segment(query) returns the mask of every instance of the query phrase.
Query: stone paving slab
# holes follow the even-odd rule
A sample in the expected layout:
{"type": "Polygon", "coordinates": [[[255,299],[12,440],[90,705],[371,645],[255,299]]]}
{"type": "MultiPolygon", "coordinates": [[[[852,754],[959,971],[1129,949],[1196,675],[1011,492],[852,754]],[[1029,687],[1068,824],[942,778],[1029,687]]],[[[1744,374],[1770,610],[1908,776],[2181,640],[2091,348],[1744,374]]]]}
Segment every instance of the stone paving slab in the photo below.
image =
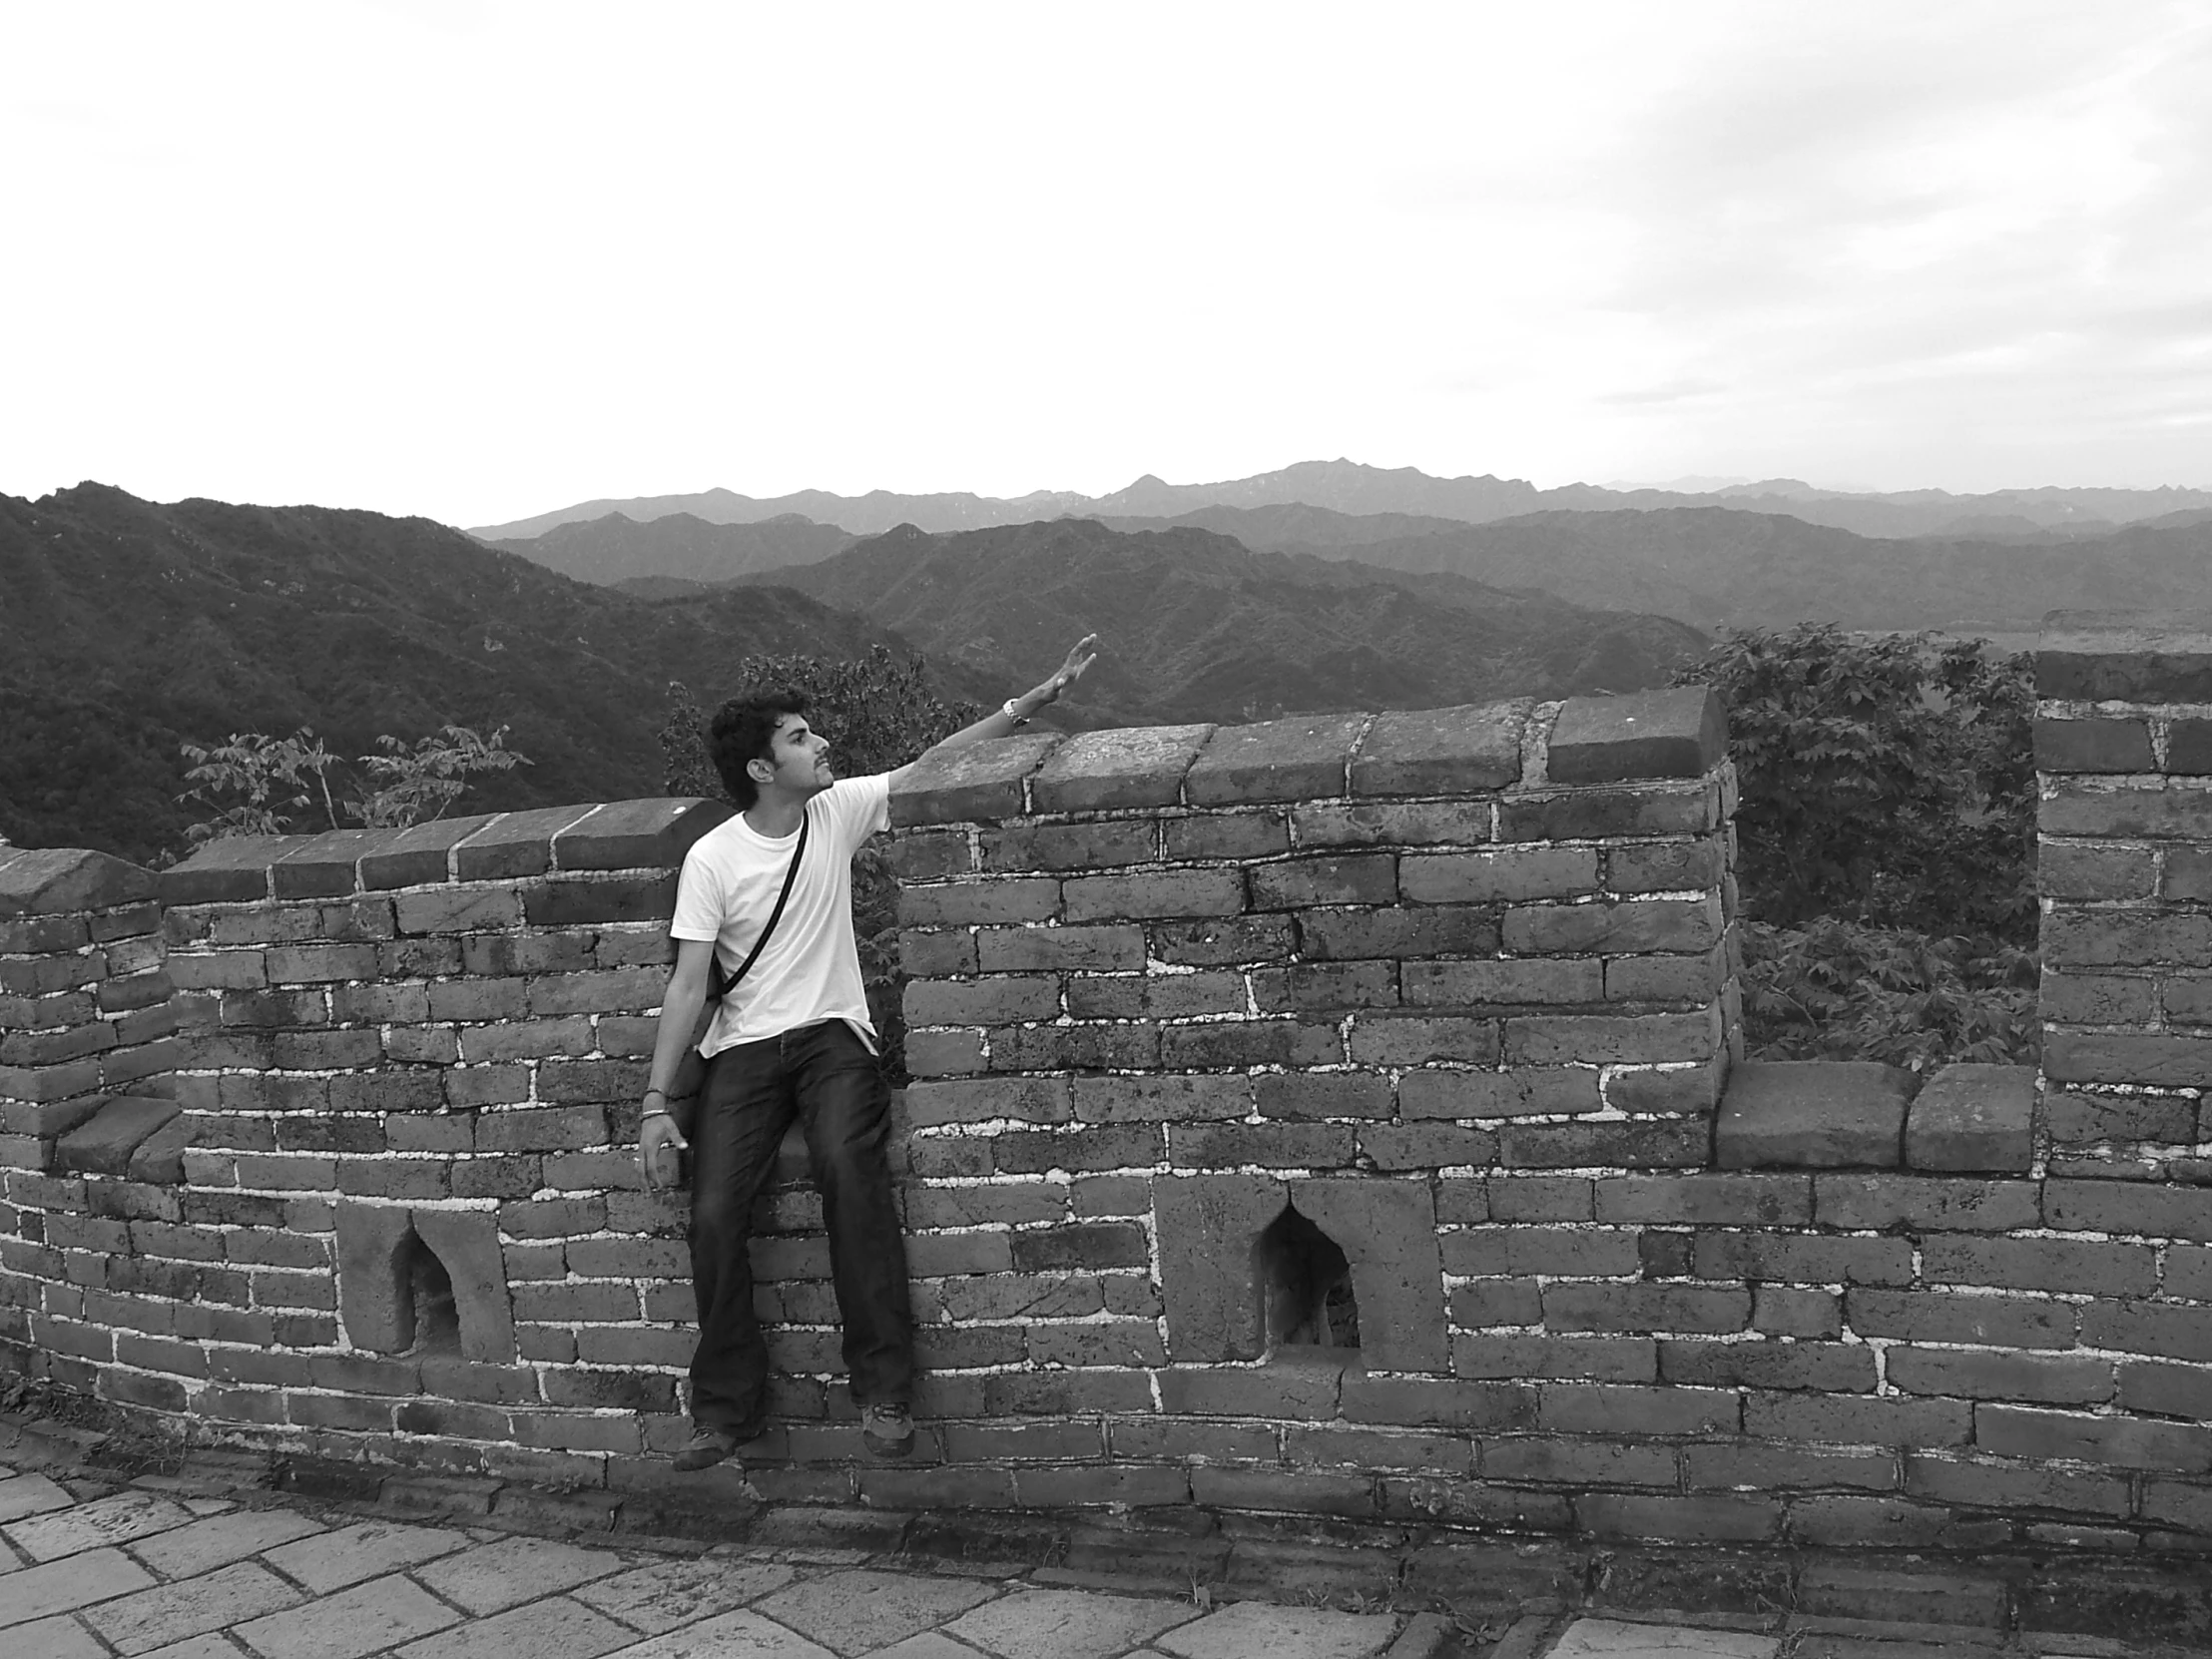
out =
{"type": "Polygon", "coordinates": [[[467,1533],[425,1526],[371,1520],[268,1550],[263,1559],[311,1591],[319,1594],[417,1564],[465,1548],[471,1539],[467,1533]]]}
{"type": "Polygon", "coordinates": [[[744,1605],[780,1588],[797,1577],[797,1569],[782,1563],[735,1562],[725,1558],[696,1558],[657,1562],[582,1587],[574,1592],[576,1599],[639,1630],[659,1634],[744,1605]]]}
{"type": "Polygon", "coordinates": [[[1173,1627],[1198,1618],[1200,1610],[1192,1604],[1064,1590],[1015,1590],[959,1616],[943,1627],[944,1633],[1002,1659],[1115,1659],[1173,1627]]]}
{"type": "Polygon", "coordinates": [[[946,1621],[993,1596],[993,1588],[966,1581],[936,1579],[859,1568],[801,1583],[770,1595],[757,1610],[848,1659],[852,1659],[946,1621]]]}
{"type": "Polygon", "coordinates": [[[120,1543],[186,1524],[194,1518],[183,1506],[164,1496],[128,1489],[89,1503],[28,1518],[0,1527],[0,1534],[39,1562],[52,1561],[87,1550],[120,1543]]]}
{"type": "Polygon", "coordinates": [[[243,1560],[275,1546],[324,1530],[320,1523],[298,1512],[284,1509],[237,1509],[138,1540],[127,1546],[130,1554],[165,1578],[187,1577],[243,1560]]]}
{"type": "Polygon", "coordinates": [[[395,1575],[356,1585],[282,1612],[238,1625],[237,1633],[261,1659],[356,1659],[451,1626],[462,1616],[407,1579],[395,1575]]]}
{"type": "Polygon", "coordinates": [[[229,1566],[91,1607],[82,1614],[83,1623],[125,1655],[138,1655],[171,1643],[211,1632],[297,1604],[302,1594],[259,1562],[239,1561],[229,1566]]]}
{"type": "Polygon", "coordinates": [[[105,1547],[0,1576],[0,1631],[156,1585],[156,1577],[117,1549],[105,1547]]]}
{"type": "Polygon", "coordinates": [[[242,1649],[222,1635],[204,1635],[166,1646],[140,1658],[143,1659],[239,1659],[242,1649]]]}
{"type": "Polygon", "coordinates": [[[835,1653],[755,1612],[738,1609],[681,1630],[656,1636],[611,1655],[607,1659],[838,1659],[835,1653]]]}
{"type": "Polygon", "coordinates": [[[890,1647],[878,1650],[870,1659],[995,1659],[992,1655],[983,1653],[938,1631],[921,1632],[890,1647]]]}
{"type": "Polygon", "coordinates": [[[476,1619],[439,1634],[398,1648],[396,1659],[595,1659],[631,1644],[636,1633],[564,1596],[530,1603],[492,1616],[476,1619]]]}
{"type": "Polygon", "coordinates": [[[1281,1607],[1259,1602],[1240,1602],[1165,1633],[1153,1645],[1179,1659],[1373,1659],[1386,1648],[1394,1636],[1397,1620],[1386,1614],[1364,1615],[1321,1609],[1281,1607]]]}
{"type": "MultiPolygon", "coordinates": [[[[108,1659],[108,1650],[72,1618],[64,1615],[9,1629],[0,1640],[0,1651],[45,1659],[108,1659]]],[[[234,1649],[222,1659],[237,1659],[234,1649]]]]}
{"type": "Polygon", "coordinates": [[[66,1507],[77,1501],[71,1493],[43,1473],[20,1473],[0,1481],[0,1525],[26,1516],[66,1507]]]}
{"type": "Polygon", "coordinates": [[[472,1614],[490,1614],[616,1573],[624,1565],[620,1557],[609,1551],[583,1549],[549,1539],[514,1535],[436,1560],[412,1573],[417,1582],[472,1614]]]}
{"type": "Polygon", "coordinates": [[[1576,1619],[1552,1647],[1547,1659],[1775,1659],[1781,1646],[1780,1637],[1758,1633],[1667,1624],[1650,1624],[1599,1618],[1576,1619]]]}

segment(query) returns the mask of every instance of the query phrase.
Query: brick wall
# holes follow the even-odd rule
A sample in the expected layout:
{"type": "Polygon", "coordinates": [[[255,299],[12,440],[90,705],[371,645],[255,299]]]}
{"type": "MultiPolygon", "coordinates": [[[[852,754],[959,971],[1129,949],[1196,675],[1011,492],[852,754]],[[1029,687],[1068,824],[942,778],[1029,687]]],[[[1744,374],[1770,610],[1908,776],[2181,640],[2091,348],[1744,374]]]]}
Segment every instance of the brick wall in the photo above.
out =
{"type": "MultiPolygon", "coordinates": [[[[764,1203],[755,1255],[776,1366],[776,1427],[745,1459],[765,1495],[890,1505],[1219,1507],[1605,1536],[1986,1547],[2059,1535],[2093,1548],[2212,1548],[2212,1188],[2188,1185],[2196,1142],[2170,1134],[2157,1164],[2073,1130],[2070,1100],[2196,1102],[2185,1082],[2058,1078],[2040,1104],[2032,1075],[1959,1067],[1931,1083],[1883,1068],[1738,1064],[1729,774],[1714,706],[1690,694],[1007,740],[946,758],[895,800],[911,1069],[894,1136],[926,1375],[915,1463],[879,1469],[855,1457],[816,1200],[797,1175],[764,1203]]],[[[650,801],[280,842],[226,842],[159,876],[162,932],[148,935],[153,878],[105,860],[108,889],[0,850],[0,1015],[7,1023],[7,1205],[0,1212],[0,1355],[211,1435],[290,1451],[567,1483],[630,1505],[728,1491],[737,1475],[668,1476],[691,1338],[681,1202],[640,1193],[630,1162],[676,862],[721,808],[650,801]],[[182,1034],[162,1077],[87,1075],[67,1033],[112,1024],[115,1053],[162,1037],[70,997],[114,971],[182,1034]],[[146,944],[105,952],[128,913],[146,944]]],[[[2148,893],[2052,901],[2055,915],[2154,908],[2148,893]]],[[[2184,978],[2143,960],[2105,978],[2184,978]]]]}

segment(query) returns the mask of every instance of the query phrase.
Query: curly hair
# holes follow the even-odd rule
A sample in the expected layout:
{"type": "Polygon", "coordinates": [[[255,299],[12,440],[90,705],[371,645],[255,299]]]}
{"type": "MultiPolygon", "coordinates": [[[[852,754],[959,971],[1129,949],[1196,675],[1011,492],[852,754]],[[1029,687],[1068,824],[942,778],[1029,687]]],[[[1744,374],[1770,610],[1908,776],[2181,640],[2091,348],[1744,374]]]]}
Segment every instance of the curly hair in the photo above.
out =
{"type": "Polygon", "coordinates": [[[707,747],[710,759],[728,794],[741,810],[752,808],[758,798],[758,786],[745,769],[755,759],[773,761],[772,745],[775,732],[785,717],[807,713],[807,697],[795,690],[765,691],[723,703],[712,719],[707,747]]]}

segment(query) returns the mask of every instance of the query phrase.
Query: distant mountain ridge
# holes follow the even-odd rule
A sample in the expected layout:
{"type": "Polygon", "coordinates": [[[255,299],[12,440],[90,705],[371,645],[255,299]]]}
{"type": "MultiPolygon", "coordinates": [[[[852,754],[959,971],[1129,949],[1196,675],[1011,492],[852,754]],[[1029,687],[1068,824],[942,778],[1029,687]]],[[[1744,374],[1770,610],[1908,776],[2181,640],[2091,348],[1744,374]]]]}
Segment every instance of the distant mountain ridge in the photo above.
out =
{"type": "Polygon", "coordinates": [[[2016,541],[1873,538],[1783,515],[1715,507],[1681,507],[1642,513],[1548,511],[1477,525],[1399,515],[1350,516],[1301,506],[1246,509],[1212,507],[1171,519],[1117,518],[1103,521],[1126,532],[1189,525],[1231,537],[1257,550],[1352,560],[1386,569],[1445,573],[1505,588],[1539,588],[1576,604],[1654,613],[1705,627],[1783,627],[1811,619],[1867,629],[1984,626],[1996,631],[2033,631],[2052,609],[2199,609],[2212,567],[2212,512],[2184,511],[2080,540],[2016,541]]]}
{"type": "Polygon", "coordinates": [[[486,543],[578,580],[613,586],[635,579],[670,579],[712,585],[759,571],[813,562],[841,550],[858,539],[853,533],[792,513],[752,522],[716,523],[679,511],[641,522],[621,513],[560,525],[535,538],[486,543]]]}
{"type": "Polygon", "coordinates": [[[1068,519],[933,535],[905,526],[808,566],[745,579],[740,591],[774,581],[865,615],[971,679],[1025,686],[1045,676],[1081,632],[1097,630],[1108,649],[1083,684],[1082,715],[1109,724],[1266,719],[1293,712],[1444,706],[1520,695],[1545,696],[1654,687],[1710,644],[1699,630],[1665,618],[1573,604],[1540,592],[1510,592],[1450,574],[1389,571],[1353,562],[1255,552],[1233,539],[1188,526],[1125,534],[1092,519],[1068,519]]]}
{"type": "Polygon", "coordinates": [[[1241,479],[1175,486],[1149,474],[1101,498],[1055,490],[1002,499],[961,492],[908,495],[876,490],[855,498],[812,490],[763,500],[720,488],[690,495],[592,501],[469,533],[500,543],[537,538],[560,526],[619,513],[639,523],[681,512],[712,524],[754,523],[792,513],[858,534],[876,534],[906,522],[932,533],[1073,516],[1175,517],[1208,507],[1306,504],[1348,514],[1405,513],[1477,524],[1547,510],[1650,510],[1710,505],[1791,516],[1871,536],[2098,534],[2118,525],[2192,509],[2212,509],[2212,490],[2168,487],[2150,490],[2041,486],[1976,494],[1929,490],[1869,494],[1824,490],[1795,479],[1772,479],[1691,494],[1655,489],[1620,490],[1580,483],[1542,491],[1524,480],[1479,476],[1437,478],[1410,467],[1382,468],[1342,459],[1306,462],[1241,479]]]}

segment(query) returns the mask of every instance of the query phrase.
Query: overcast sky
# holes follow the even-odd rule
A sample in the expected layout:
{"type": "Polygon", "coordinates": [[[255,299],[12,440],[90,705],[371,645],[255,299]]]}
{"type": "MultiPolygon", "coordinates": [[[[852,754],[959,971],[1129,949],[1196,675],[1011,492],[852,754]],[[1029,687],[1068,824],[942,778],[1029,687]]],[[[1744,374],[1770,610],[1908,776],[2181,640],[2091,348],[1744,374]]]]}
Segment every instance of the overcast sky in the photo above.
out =
{"type": "Polygon", "coordinates": [[[489,524],[595,497],[701,490],[1114,490],[1145,472],[1194,483],[1326,457],[1561,482],[1787,474],[1844,487],[1985,489],[2042,483],[2212,486],[2212,0],[1635,0],[1570,4],[1137,5],[565,4],[419,0],[125,5],[76,0],[0,11],[7,345],[0,381],[0,491],[34,495],[90,477],[151,497],[325,503],[489,524]]]}

